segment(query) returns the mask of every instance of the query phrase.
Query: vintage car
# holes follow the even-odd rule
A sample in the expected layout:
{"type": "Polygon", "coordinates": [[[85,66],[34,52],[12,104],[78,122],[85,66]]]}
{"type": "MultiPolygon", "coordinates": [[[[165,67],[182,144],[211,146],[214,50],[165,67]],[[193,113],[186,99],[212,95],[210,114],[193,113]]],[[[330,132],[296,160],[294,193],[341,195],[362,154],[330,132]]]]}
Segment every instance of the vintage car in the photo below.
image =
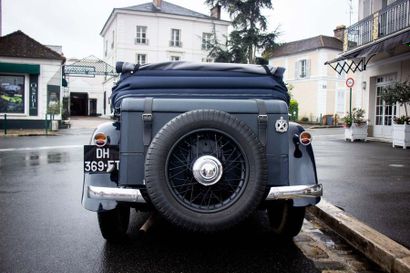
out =
{"type": "Polygon", "coordinates": [[[90,144],[84,147],[84,179],[82,203],[86,209],[97,212],[100,229],[103,237],[108,240],[117,240],[124,238],[129,224],[130,208],[153,211],[171,223],[188,231],[209,233],[228,229],[240,223],[259,209],[267,212],[273,232],[285,238],[291,238],[299,233],[303,222],[306,207],[318,203],[322,194],[322,187],[318,182],[310,134],[301,126],[288,120],[288,110],[289,96],[283,80],[284,69],[258,65],[188,63],[184,62],[171,62],[143,65],[118,62],[117,69],[121,76],[112,93],[111,100],[115,121],[100,125],[93,133],[90,144]]]}

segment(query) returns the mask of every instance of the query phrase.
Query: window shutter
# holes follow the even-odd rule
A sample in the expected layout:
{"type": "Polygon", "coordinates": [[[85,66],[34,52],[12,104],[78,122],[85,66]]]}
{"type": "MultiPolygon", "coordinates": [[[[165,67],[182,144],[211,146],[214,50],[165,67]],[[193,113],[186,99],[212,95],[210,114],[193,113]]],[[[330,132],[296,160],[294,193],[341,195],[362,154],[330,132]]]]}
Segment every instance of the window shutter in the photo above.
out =
{"type": "Polygon", "coordinates": [[[297,61],[295,64],[295,79],[299,79],[300,77],[300,70],[301,66],[300,65],[300,61],[297,61]]]}
{"type": "Polygon", "coordinates": [[[306,78],[309,78],[310,77],[311,69],[311,62],[308,58],[306,61],[306,78]]]}

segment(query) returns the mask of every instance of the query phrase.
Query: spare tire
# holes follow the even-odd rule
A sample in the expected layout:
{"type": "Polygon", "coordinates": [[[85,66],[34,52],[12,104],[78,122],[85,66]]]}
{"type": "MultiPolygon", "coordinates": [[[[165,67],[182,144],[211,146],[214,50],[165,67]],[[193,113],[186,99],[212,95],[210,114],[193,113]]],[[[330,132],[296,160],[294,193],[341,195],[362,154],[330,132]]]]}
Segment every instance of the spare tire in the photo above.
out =
{"type": "Polygon", "coordinates": [[[194,110],[180,115],[168,122],[154,137],[148,149],[145,164],[145,177],[147,192],[154,206],[163,217],[177,226],[193,231],[212,232],[226,229],[242,221],[255,211],[264,198],[267,182],[267,167],[265,151],[255,134],[244,122],[225,112],[216,110],[194,110]]]}

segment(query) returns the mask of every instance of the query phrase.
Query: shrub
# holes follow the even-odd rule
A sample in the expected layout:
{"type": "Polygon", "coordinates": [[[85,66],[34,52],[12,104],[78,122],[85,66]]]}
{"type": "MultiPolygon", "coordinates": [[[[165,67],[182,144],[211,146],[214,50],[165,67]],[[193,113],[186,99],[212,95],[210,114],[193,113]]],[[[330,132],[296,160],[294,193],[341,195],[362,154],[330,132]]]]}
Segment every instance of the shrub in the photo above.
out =
{"type": "Polygon", "coordinates": [[[367,122],[364,118],[365,110],[360,108],[353,108],[351,117],[349,112],[348,112],[342,120],[343,120],[346,127],[351,127],[351,126],[353,123],[358,125],[360,126],[366,124],[367,122]]]}
{"type": "Polygon", "coordinates": [[[302,117],[300,121],[304,123],[305,123],[309,122],[309,118],[307,117],[302,117]]]}
{"type": "Polygon", "coordinates": [[[293,121],[297,121],[298,119],[298,102],[296,100],[292,99],[291,98],[289,108],[290,120],[293,121]]]}

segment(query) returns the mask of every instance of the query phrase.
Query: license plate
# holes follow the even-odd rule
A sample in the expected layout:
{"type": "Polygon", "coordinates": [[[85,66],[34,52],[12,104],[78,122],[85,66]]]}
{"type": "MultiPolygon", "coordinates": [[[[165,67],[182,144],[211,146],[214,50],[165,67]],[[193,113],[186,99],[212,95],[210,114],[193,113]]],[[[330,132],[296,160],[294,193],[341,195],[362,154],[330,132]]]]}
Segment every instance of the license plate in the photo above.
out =
{"type": "Polygon", "coordinates": [[[115,170],[119,170],[119,145],[114,145],[102,147],[98,147],[93,145],[84,145],[84,172],[89,173],[109,173],[115,170]]]}

